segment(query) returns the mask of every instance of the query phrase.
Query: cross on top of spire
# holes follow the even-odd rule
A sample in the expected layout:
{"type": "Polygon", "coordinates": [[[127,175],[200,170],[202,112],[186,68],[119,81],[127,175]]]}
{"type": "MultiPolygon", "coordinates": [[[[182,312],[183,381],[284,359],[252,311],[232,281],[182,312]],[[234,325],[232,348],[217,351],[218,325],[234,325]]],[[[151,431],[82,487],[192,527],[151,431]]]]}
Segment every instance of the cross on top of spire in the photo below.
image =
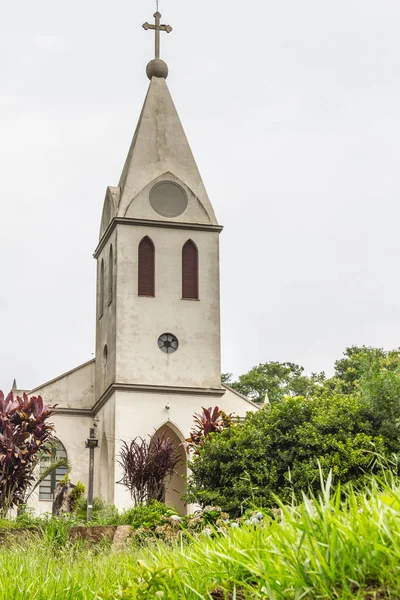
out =
{"type": "Polygon", "coordinates": [[[161,17],[161,13],[157,10],[154,14],[155,20],[155,25],[150,24],[147,22],[142,25],[145,30],[155,30],[155,60],[160,60],[160,31],[164,31],[168,33],[172,32],[172,27],[169,25],[160,24],[161,17]]]}

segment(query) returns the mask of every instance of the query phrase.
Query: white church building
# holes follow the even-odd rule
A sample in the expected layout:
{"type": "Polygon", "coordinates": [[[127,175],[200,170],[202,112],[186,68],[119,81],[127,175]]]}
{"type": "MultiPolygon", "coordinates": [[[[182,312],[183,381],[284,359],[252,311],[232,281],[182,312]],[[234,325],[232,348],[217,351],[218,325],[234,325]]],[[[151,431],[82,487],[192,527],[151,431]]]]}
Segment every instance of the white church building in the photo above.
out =
{"type": "MultiPolygon", "coordinates": [[[[222,229],[217,220],[166,83],[169,68],[159,57],[159,31],[170,31],[170,27],[160,25],[160,15],[157,11],[154,25],[145,24],[145,29],[155,29],[156,57],[146,68],[150,84],[118,186],[107,188],[102,211],[99,240],[94,252],[97,265],[96,353],[94,359],[32,390],[25,390],[30,395],[41,395],[46,404],[58,404],[58,410],[54,418],[59,456],[67,456],[72,466],[70,476],[73,484],[80,480],[88,487],[89,455],[85,442],[94,423],[99,444],[95,452],[94,477],[94,494],[122,509],[132,505],[129,491],[117,482],[123,474],[116,460],[123,440],[129,442],[137,436],[144,438],[163,432],[177,445],[184,456],[183,440],[188,437],[193,424],[193,414],[205,407],[217,405],[227,412],[241,417],[258,407],[221,383],[220,329],[219,238],[222,229]]],[[[180,473],[167,482],[166,500],[184,513],[186,509],[182,497],[185,491],[186,466],[183,462],[180,473]]],[[[50,512],[55,483],[64,474],[62,469],[44,481],[34,499],[36,512],[50,512]]]]}

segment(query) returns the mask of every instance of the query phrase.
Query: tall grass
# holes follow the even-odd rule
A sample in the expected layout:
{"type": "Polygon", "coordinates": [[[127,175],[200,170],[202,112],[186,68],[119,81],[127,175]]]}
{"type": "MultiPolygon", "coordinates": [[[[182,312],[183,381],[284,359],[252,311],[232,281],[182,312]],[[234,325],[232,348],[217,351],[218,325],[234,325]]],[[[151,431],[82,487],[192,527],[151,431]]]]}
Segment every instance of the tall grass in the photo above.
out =
{"type": "Polygon", "coordinates": [[[281,507],[281,519],[267,521],[264,526],[249,525],[212,537],[203,536],[180,545],[153,544],[146,548],[129,547],[123,552],[115,552],[109,547],[90,549],[80,546],[59,548],[48,541],[27,543],[27,547],[0,548],[0,600],[99,599],[103,600],[161,598],[170,600],[227,599],[347,599],[362,598],[367,599],[400,598],[400,488],[398,484],[372,481],[368,492],[357,493],[350,489],[344,494],[338,489],[331,495],[329,479],[318,498],[304,497],[302,504],[281,507]]]}

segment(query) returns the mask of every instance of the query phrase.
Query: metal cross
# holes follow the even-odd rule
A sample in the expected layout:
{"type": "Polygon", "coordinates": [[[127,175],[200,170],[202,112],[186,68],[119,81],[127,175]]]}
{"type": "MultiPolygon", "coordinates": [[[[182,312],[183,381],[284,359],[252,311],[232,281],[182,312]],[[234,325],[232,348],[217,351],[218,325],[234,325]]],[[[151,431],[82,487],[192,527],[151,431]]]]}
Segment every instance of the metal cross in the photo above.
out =
{"type": "Polygon", "coordinates": [[[160,58],[160,31],[165,31],[169,34],[172,30],[172,27],[170,25],[166,25],[160,24],[161,15],[158,11],[154,14],[155,20],[155,25],[150,24],[147,22],[142,25],[145,30],[155,30],[155,58],[158,59],[160,58]]]}

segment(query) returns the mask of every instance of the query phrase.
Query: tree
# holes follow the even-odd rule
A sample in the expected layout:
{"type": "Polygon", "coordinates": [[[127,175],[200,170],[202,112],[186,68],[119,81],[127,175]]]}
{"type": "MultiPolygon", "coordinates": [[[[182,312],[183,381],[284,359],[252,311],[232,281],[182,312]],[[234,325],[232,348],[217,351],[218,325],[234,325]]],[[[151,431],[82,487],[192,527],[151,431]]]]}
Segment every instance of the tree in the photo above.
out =
{"type": "Polygon", "coordinates": [[[123,475],[119,483],[127,487],[135,504],[139,505],[154,500],[163,500],[164,486],[165,479],[174,475],[181,461],[180,454],[172,441],[168,439],[165,433],[148,441],[141,438],[136,438],[129,444],[123,442],[118,461],[122,468],[123,475]]]}
{"type": "Polygon", "coordinates": [[[6,398],[0,390],[0,514],[5,515],[12,508],[24,503],[27,490],[35,480],[34,472],[41,452],[47,452],[46,444],[51,438],[55,428],[46,421],[55,413],[55,407],[44,405],[41,396],[29,398],[24,392],[23,398],[18,396],[14,398],[12,391],[6,398]]]}
{"type": "Polygon", "coordinates": [[[198,456],[194,456],[190,466],[192,473],[188,490],[188,500],[202,505],[209,504],[218,505],[231,514],[237,514],[251,502],[263,506],[274,506],[276,493],[286,501],[290,501],[293,494],[299,496],[309,488],[318,491],[320,483],[319,463],[326,476],[331,469],[335,480],[360,482],[366,472],[374,468],[374,452],[386,454],[385,439],[373,431],[373,417],[360,396],[332,395],[315,398],[294,397],[264,407],[256,413],[248,413],[244,423],[207,437],[199,451],[198,456]]]}
{"type": "Polygon", "coordinates": [[[360,389],[360,383],[365,382],[372,370],[383,372],[398,372],[400,367],[400,349],[396,349],[388,351],[378,348],[363,346],[361,347],[354,346],[345,348],[344,357],[335,362],[335,373],[334,377],[326,382],[326,388],[335,390],[341,393],[351,394],[360,389]]]}
{"type": "Polygon", "coordinates": [[[253,368],[247,373],[240,376],[238,382],[231,382],[231,374],[223,374],[223,382],[239,392],[245,395],[255,402],[264,402],[265,399],[272,403],[282,400],[285,396],[309,396],[316,392],[317,388],[320,388],[325,380],[325,373],[314,374],[310,376],[304,375],[304,367],[288,362],[283,363],[271,361],[259,365],[253,368]]]}

